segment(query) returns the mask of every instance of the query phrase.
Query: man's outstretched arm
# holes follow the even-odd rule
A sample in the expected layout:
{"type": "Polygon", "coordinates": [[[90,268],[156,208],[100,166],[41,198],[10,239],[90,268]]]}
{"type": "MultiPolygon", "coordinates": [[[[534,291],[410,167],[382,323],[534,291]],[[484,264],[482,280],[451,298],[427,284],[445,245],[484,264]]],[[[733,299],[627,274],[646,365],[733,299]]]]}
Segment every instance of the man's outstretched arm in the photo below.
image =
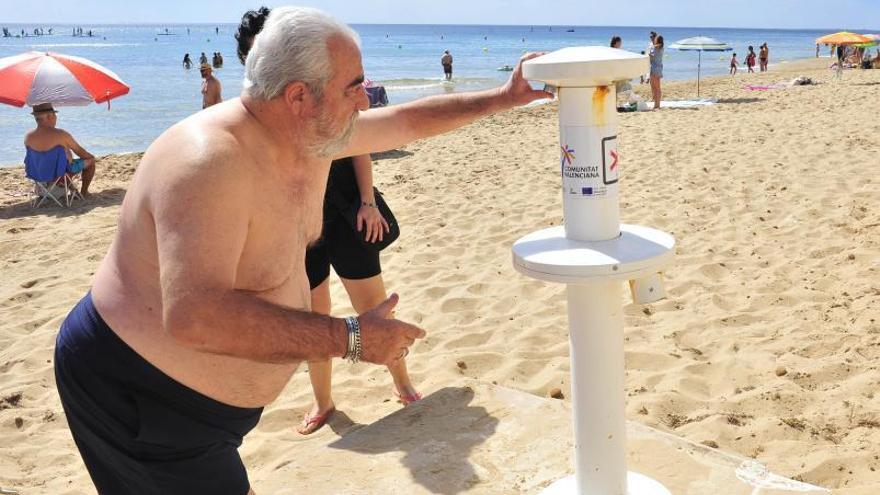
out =
{"type": "Polygon", "coordinates": [[[470,123],[482,117],[528,103],[541,98],[552,98],[552,95],[542,90],[534,90],[522,76],[522,63],[543,53],[530,53],[522,57],[507,83],[501,87],[483,91],[443,95],[424,98],[409,103],[361,112],[354,134],[348,148],[340,153],[339,157],[349,156],[392,149],[416,140],[444,133],[470,123]]]}

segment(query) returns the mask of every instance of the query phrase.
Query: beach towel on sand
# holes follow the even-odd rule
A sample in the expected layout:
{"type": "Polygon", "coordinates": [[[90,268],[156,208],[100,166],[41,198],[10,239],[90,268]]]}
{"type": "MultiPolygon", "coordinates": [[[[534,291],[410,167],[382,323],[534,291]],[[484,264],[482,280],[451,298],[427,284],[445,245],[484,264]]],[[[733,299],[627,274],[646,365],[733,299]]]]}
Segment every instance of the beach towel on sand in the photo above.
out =
{"type": "MultiPolygon", "coordinates": [[[[665,101],[661,101],[661,108],[693,108],[712,105],[718,102],[714,99],[699,99],[697,100],[687,100],[665,101]]],[[[639,107],[639,111],[646,111],[653,108],[653,102],[644,102],[644,105],[640,104],[639,107]]]]}

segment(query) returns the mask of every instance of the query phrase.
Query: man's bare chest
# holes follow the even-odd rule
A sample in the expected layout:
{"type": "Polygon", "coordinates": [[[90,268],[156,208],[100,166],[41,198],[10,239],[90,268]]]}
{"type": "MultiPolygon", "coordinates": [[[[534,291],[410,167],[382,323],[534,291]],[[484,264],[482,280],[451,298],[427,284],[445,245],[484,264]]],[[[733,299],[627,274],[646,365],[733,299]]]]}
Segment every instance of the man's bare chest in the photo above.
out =
{"type": "Polygon", "coordinates": [[[320,236],[322,221],[322,195],[320,191],[313,191],[288,193],[280,192],[273,194],[268,194],[260,198],[261,204],[251,219],[237,270],[236,286],[244,289],[258,291],[272,290],[305,273],[305,254],[307,246],[320,236]]]}

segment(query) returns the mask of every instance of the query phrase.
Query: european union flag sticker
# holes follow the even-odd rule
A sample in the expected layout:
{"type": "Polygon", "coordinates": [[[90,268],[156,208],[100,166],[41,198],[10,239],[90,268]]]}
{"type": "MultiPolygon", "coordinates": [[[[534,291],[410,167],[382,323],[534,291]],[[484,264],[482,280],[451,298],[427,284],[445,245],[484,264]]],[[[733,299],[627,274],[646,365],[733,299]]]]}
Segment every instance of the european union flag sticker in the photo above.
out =
{"type": "Polygon", "coordinates": [[[582,190],[582,195],[592,195],[593,193],[593,188],[591,187],[583,187],[582,190]]]}

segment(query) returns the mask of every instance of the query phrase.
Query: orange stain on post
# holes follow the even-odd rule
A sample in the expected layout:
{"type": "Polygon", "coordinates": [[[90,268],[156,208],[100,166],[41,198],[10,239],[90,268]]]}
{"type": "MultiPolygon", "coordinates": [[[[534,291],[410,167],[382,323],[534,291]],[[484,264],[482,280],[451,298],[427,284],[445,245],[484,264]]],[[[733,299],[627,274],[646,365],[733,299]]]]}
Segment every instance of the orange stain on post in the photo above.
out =
{"type": "Polygon", "coordinates": [[[595,89],[592,99],[594,116],[595,118],[595,125],[600,126],[605,125],[605,99],[610,93],[609,86],[600,86],[595,89]]]}

